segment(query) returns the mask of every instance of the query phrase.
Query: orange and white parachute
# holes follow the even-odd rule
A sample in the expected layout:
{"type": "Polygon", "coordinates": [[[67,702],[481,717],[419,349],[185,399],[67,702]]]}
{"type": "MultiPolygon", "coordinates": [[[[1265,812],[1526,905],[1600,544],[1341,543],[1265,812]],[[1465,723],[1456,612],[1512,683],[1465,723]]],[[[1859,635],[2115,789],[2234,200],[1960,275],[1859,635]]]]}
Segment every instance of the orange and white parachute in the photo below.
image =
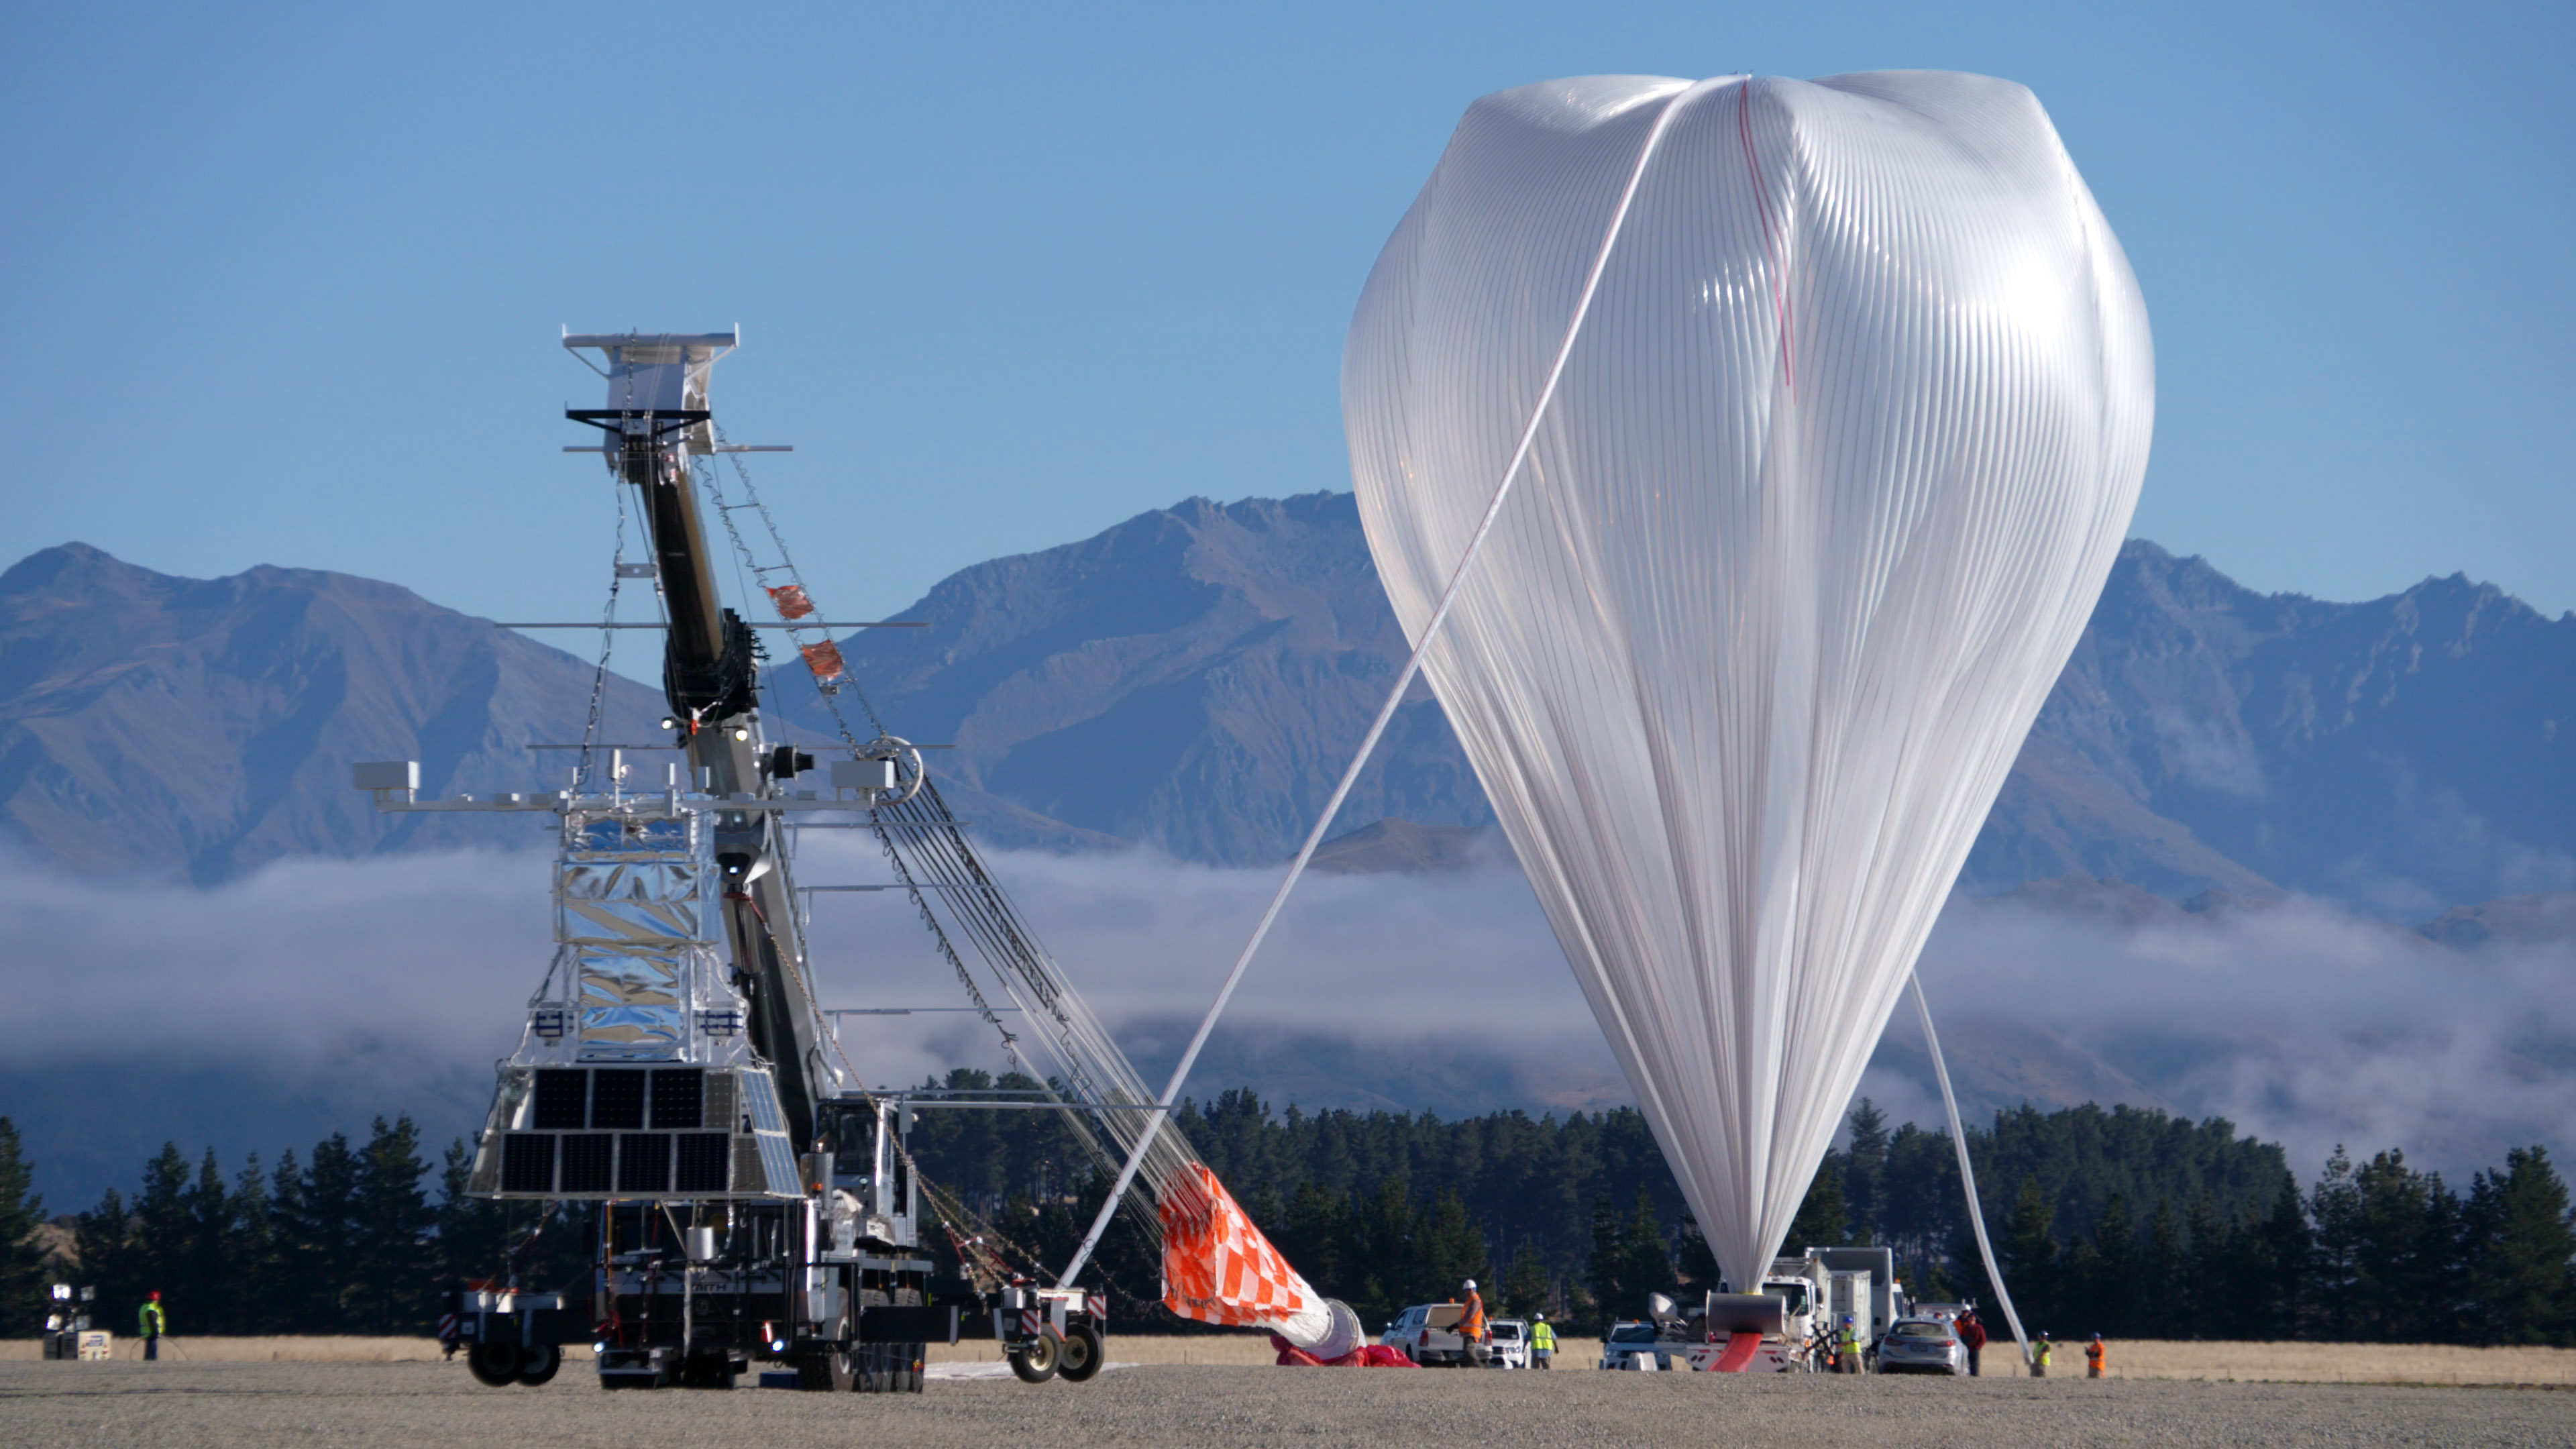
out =
{"type": "Polygon", "coordinates": [[[1362,1328],[1349,1307],[1318,1294],[1270,1243],[1209,1168],[1194,1161],[1163,1184],[1158,1195],[1164,1243],[1165,1306],[1179,1316],[1213,1324],[1266,1328],[1320,1360],[1338,1359],[1361,1346],[1362,1328]]]}

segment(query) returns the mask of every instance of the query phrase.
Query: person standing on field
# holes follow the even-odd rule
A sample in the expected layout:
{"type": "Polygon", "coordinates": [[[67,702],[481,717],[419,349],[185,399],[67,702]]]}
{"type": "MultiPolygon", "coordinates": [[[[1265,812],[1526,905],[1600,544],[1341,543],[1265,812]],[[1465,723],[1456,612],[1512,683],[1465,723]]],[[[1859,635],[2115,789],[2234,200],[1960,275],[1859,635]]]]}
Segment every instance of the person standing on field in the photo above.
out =
{"type": "Polygon", "coordinates": [[[1556,1337],[1554,1329],[1542,1313],[1536,1314],[1531,1336],[1533,1360],[1537,1368],[1544,1370],[1551,1368],[1551,1361],[1556,1348],[1556,1337]]]}
{"type": "Polygon", "coordinates": [[[1960,1316],[1957,1322],[1957,1332],[1966,1349],[1969,1376],[1978,1376],[1980,1368],[1980,1353],[1987,1340],[1987,1330],[1972,1309],[1960,1316]]]}
{"type": "Polygon", "coordinates": [[[2041,1330],[2032,1346],[2033,1356],[2030,1369],[2031,1377],[2045,1378],[2052,1361],[2053,1344],[2045,1330],[2041,1330]]]}
{"type": "Polygon", "coordinates": [[[2088,1378],[2097,1379],[2104,1377],[2107,1364],[2107,1349],[2101,1333],[2095,1332],[2085,1350],[2088,1369],[2088,1378]]]}
{"type": "Polygon", "coordinates": [[[155,1289],[139,1311],[139,1330],[144,1342],[144,1360],[157,1361],[158,1342],[166,1332],[166,1315],[161,1303],[161,1293],[155,1289]]]}
{"type": "Polygon", "coordinates": [[[1465,1306],[1456,1328],[1462,1340],[1462,1357],[1471,1365],[1484,1363],[1485,1355],[1480,1349],[1487,1333],[1486,1312],[1474,1279],[1464,1281],[1465,1306]]]}
{"type": "Polygon", "coordinates": [[[1845,1374],[1858,1374],[1864,1371],[1860,1338],[1853,1315],[1845,1315],[1836,1342],[1838,1371],[1845,1374]]]}

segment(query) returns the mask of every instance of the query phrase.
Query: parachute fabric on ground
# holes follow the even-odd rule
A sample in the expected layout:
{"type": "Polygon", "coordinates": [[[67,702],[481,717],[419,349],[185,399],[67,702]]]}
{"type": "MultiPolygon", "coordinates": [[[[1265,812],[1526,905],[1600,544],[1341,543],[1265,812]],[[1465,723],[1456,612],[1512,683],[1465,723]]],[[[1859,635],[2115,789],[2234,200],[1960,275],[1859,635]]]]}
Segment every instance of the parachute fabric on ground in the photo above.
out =
{"type": "Polygon", "coordinates": [[[1416,642],[1532,416],[1623,193],[1635,194],[1511,497],[1425,668],[1728,1279],[1749,1286],[1776,1250],[1983,818],[2097,598],[2137,498],[2152,419],[2152,360],[2143,305],[2123,255],[2035,98],[2007,81],[1921,71],[1787,81],[1588,77],[1521,87],[1476,102],[1371,273],[1346,344],[1343,398],[1362,518],[1394,609],[1416,642]]]}

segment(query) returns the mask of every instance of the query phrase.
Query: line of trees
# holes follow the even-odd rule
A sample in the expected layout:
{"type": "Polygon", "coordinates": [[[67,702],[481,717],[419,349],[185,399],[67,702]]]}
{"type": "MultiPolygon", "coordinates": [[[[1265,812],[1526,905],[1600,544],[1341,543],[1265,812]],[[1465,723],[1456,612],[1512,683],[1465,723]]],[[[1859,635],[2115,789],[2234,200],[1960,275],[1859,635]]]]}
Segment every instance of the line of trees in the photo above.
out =
{"type": "Polygon", "coordinates": [[[2113,1197],[2090,1234],[2061,1239],[2048,1196],[2035,1178],[2024,1177],[1998,1246],[2010,1286],[2028,1321],[2123,1337],[2527,1344],[2576,1344],[2576,1220],[2569,1213],[2569,1193],[2543,1148],[2511,1149],[2501,1170],[2477,1172],[2464,1196],[2436,1174],[2413,1170],[2394,1149],[2357,1164],[2339,1147],[2305,1196],[2286,1183],[2267,1209],[2229,1215],[2204,1196],[2184,1208],[2164,1197],[2140,1221],[2123,1197],[2113,1197]]]}
{"type": "MultiPolygon", "coordinates": [[[[227,1177],[211,1148],[193,1162],[173,1143],[147,1162],[131,1197],[111,1187],[94,1207],[72,1218],[70,1252],[77,1265],[48,1264],[37,1237],[43,1213],[13,1124],[0,1117],[0,1334],[33,1334],[46,1314],[46,1282],[69,1278],[99,1291],[91,1314],[99,1327],[131,1333],[139,1306],[153,1290],[163,1293],[174,1332],[187,1335],[300,1334],[421,1334],[434,1320],[438,1290],[447,1279],[488,1275],[512,1241],[536,1221],[538,1208],[479,1202],[463,1195],[471,1149],[451,1142],[435,1170],[424,1158],[417,1126],[405,1116],[375,1122],[363,1142],[333,1133],[300,1158],[290,1149],[267,1166],[255,1155],[227,1177]]],[[[547,1264],[557,1273],[580,1266],[576,1253],[547,1264]]]]}
{"type": "MultiPolygon", "coordinates": [[[[2576,1344],[2576,1223],[2566,1186],[2541,1148],[2517,1149],[2461,1192],[2389,1150],[2359,1164],[2339,1150],[2303,1193],[2278,1146],[2239,1136],[2229,1122],[2091,1105],[2059,1111],[2009,1110],[1967,1136],[1988,1221],[2025,1324],[2058,1332],[2167,1337],[2576,1344]]],[[[1410,1304],[1447,1298],[1470,1276],[1502,1310],[1547,1313],[1574,1329],[1641,1314],[1647,1294],[1715,1287],[1718,1271],[1640,1114],[1630,1110],[1549,1116],[1272,1111],[1248,1090],[1180,1111],[1176,1123],[1301,1272],[1357,1309],[1372,1328],[1410,1304]]],[[[433,1166],[407,1117],[227,1173],[210,1150],[193,1161],[172,1145],[146,1164],[137,1192],[111,1191],[72,1222],[79,1281],[99,1287],[101,1323],[117,1329],[150,1289],[164,1291],[180,1333],[420,1333],[432,1319],[441,1284],[493,1275],[541,1217],[536,1205],[481,1203],[463,1195],[470,1149],[452,1142],[433,1166]]],[[[1783,1251],[1847,1241],[1890,1245],[1917,1296],[1993,1298],[1965,1222],[1954,1147],[1946,1133],[1895,1127],[1865,1098],[1817,1173],[1783,1251]]],[[[922,1112],[911,1143],[920,1168],[1033,1267],[1065,1262],[1107,1185],[1059,1120],[1046,1113],[922,1112]]],[[[43,1313],[38,1204],[14,1128],[0,1118],[0,1334],[30,1332],[43,1313]]],[[[1099,1263],[1129,1331],[1184,1327],[1154,1304],[1161,1267],[1131,1217],[1105,1242],[1099,1263]]],[[[558,1217],[519,1263],[529,1283],[577,1284],[586,1270],[580,1225],[558,1217]]],[[[964,1070],[935,1085],[957,1088],[1034,1086],[964,1070]]],[[[926,1227],[927,1248],[954,1261],[942,1234],[926,1227]]]]}

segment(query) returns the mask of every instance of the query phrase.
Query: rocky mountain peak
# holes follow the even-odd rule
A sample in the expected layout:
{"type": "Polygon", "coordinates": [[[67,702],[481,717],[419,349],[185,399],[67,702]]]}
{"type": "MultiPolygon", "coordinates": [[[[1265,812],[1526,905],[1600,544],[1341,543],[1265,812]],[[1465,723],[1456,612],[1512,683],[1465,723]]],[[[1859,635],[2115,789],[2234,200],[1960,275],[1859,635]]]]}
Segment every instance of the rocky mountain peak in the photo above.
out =
{"type": "MultiPolygon", "coordinates": [[[[525,750],[528,743],[578,739],[587,714],[591,665],[427,601],[397,585],[332,572],[263,566],[209,581],[162,575],[76,544],[40,551],[0,577],[0,830],[82,869],[137,868],[215,882],[290,853],[350,855],[406,844],[495,842],[452,821],[377,814],[348,784],[350,763],[367,758],[417,758],[432,790],[523,788],[555,774],[557,761],[525,750]]],[[[622,728],[641,729],[658,715],[658,697],[630,681],[612,680],[609,703],[622,728]]]]}

